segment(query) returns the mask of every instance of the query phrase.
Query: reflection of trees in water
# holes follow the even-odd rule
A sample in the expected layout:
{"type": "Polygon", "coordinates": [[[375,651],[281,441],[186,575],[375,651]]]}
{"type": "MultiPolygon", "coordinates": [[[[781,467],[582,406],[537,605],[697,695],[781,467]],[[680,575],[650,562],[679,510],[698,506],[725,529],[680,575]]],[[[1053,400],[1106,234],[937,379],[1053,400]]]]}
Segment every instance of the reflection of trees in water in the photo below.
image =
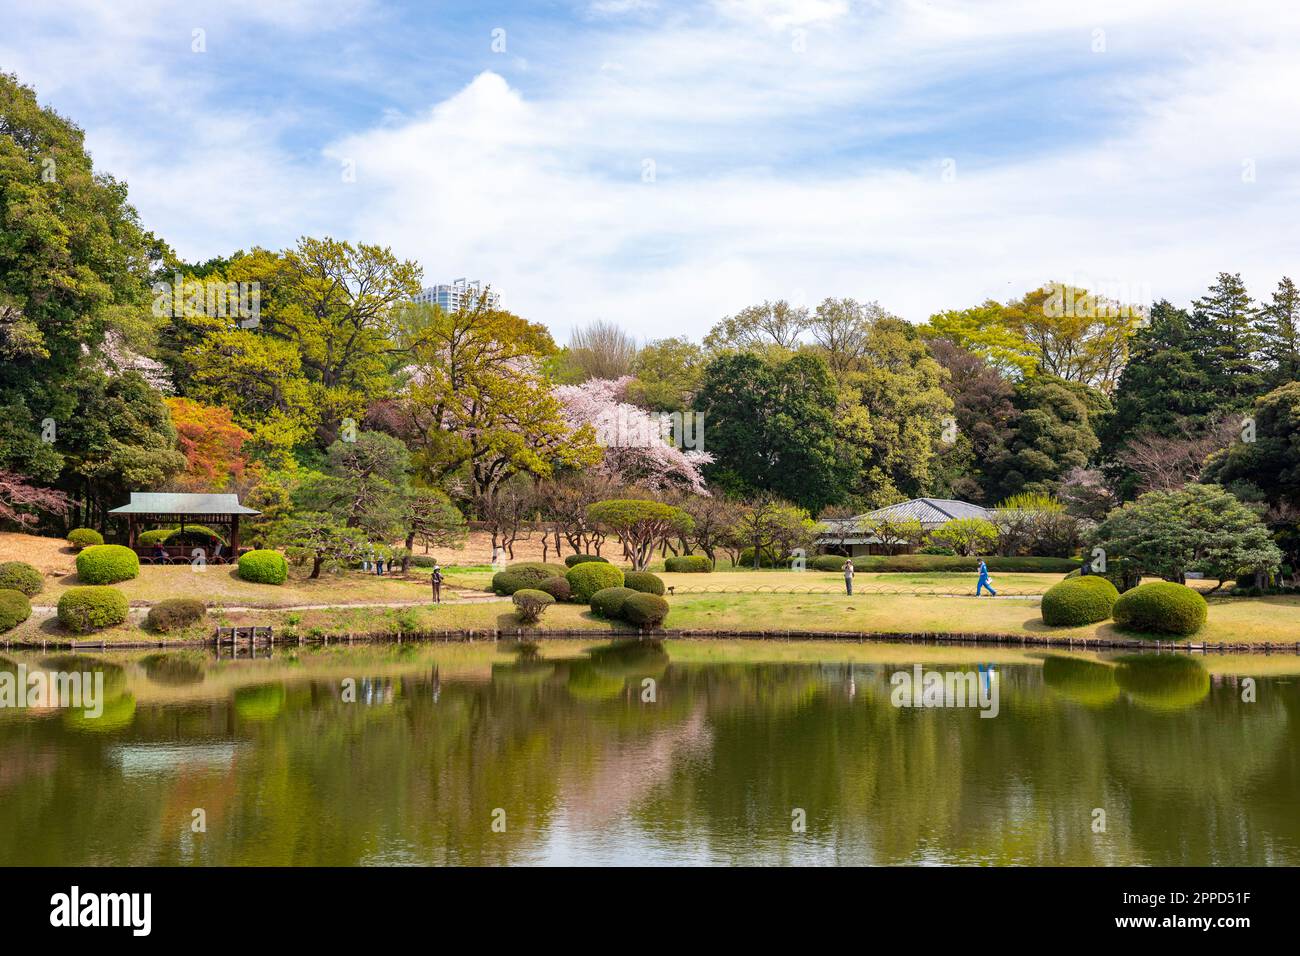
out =
{"type": "Polygon", "coordinates": [[[527,862],[541,857],[548,828],[562,822],[575,836],[608,834],[619,825],[645,831],[639,842],[739,862],[818,859],[886,863],[925,859],[1038,863],[1167,862],[1298,862],[1300,823],[1288,812],[1300,787],[1295,734],[1288,714],[1300,701],[1296,684],[1260,681],[1260,704],[1247,705],[1226,685],[1173,713],[1152,710],[1152,699],[1184,699],[1193,679],[1131,672],[1113,702],[1098,663],[1001,668],[1001,714],[991,721],[970,710],[895,709],[889,702],[889,673],[908,664],[840,668],[798,664],[674,666],[658,644],[605,646],[582,658],[546,659],[527,654],[491,669],[491,680],[438,680],[426,662],[413,661],[410,674],[373,680],[378,705],[343,703],[337,679],[301,679],[243,688],[224,700],[141,708],[129,725],[109,735],[68,734],[59,721],[0,726],[0,750],[57,751],[58,767],[10,780],[5,811],[16,826],[0,834],[0,863],[28,861],[32,850],[11,832],[67,832],[68,819],[86,829],[51,859],[73,864],[122,858],[137,864],[187,861],[176,834],[182,806],[201,806],[206,792],[224,821],[202,836],[200,860],[214,863],[527,862]],[[226,740],[239,740],[237,765],[226,775],[162,774],[123,781],[103,750],[112,742],[226,740]],[[1108,834],[1090,832],[1093,807],[1108,810],[1108,834]],[[807,810],[808,833],[791,834],[790,811],[807,810]],[[615,688],[604,696],[573,691],[589,680],[615,688]],[[657,703],[641,702],[641,680],[655,679],[657,703]],[[492,811],[506,810],[507,833],[491,832],[492,811]]]}
{"type": "Polygon", "coordinates": [[[202,683],[205,675],[203,660],[194,654],[174,653],[160,653],[146,656],[139,661],[149,680],[162,685],[178,687],[202,683]]]}

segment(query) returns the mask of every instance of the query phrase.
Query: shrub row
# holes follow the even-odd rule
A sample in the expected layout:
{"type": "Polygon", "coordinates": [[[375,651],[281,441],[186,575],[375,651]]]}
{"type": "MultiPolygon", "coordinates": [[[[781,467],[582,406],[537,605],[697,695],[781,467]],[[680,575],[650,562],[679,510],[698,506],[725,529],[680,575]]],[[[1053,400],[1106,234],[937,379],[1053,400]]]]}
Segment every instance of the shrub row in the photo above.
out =
{"type": "Polygon", "coordinates": [[[673,573],[706,573],[714,571],[714,564],[704,555],[686,555],[684,556],[672,557],[665,559],[665,571],[673,573]]]}
{"type": "MultiPolygon", "coordinates": [[[[855,570],[861,572],[975,572],[982,557],[976,556],[967,557],[927,554],[905,554],[892,556],[871,555],[852,558],[855,570]]],[[[1066,573],[1079,567],[1079,561],[1070,558],[983,556],[984,560],[990,572],[1023,572],[1066,573]]],[[[813,566],[821,570],[839,570],[847,558],[827,555],[814,559],[813,566]],[[826,562],[825,567],[817,567],[823,558],[833,558],[839,563],[826,562]]]]}
{"type": "Polygon", "coordinates": [[[28,597],[35,595],[43,589],[43,578],[40,572],[33,566],[27,563],[18,561],[0,563],[0,589],[9,589],[18,591],[28,597]]]}

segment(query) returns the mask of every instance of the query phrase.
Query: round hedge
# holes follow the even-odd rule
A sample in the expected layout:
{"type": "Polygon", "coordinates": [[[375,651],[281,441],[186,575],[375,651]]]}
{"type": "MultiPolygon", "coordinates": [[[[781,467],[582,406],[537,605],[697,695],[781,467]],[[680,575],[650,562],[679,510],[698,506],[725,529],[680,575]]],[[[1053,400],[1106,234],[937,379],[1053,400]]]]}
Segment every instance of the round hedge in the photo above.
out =
{"type": "Polygon", "coordinates": [[[238,574],[241,579],[252,582],[279,585],[284,583],[287,578],[287,562],[280,552],[273,550],[252,550],[240,556],[238,563],[238,574]]]}
{"type": "Polygon", "coordinates": [[[665,559],[665,571],[673,573],[708,573],[714,571],[714,564],[704,555],[686,555],[677,557],[673,557],[665,559]]]}
{"type": "Polygon", "coordinates": [[[195,623],[203,618],[206,613],[206,607],[202,601],[189,598],[173,598],[161,601],[151,607],[146,618],[146,624],[152,630],[159,632],[166,632],[195,623]]]}
{"type": "Polygon", "coordinates": [[[649,629],[661,626],[669,612],[668,602],[655,594],[637,593],[627,598],[622,606],[621,615],[626,621],[636,626],[649,629]]]}
{"type": "Polygon", "coordinates": [[[76,633],[86,633],[95,629],[126,622],[128,614],[128,604],[126,596],[119,590],[105,586],[81,586],[69,588],[60,598],[57,608],[58,619],[68,629],[76,633]]]}
{"type": "Polygon", "coordinates": [[[572,590],[566,578],[561,576],[556,576],[544,580],[538,584],[536,589],[548,593],[557,601],[570,601],[572,597],[572,590]]]}
{"type": "Polygon", "coordinates": [[[608,559],[597,555],[583,554],[574,554],[565,557],[565,564],[567,568],[571,568],[579,564],[593,562],[598,562],[609,563],[608,559]]]}
{"type": "Polygon", "coordinates": [[[10,589],[18,591],[28,597],[32,596],[40,592],[43,587],[43,578],[40,572],[33,566],[27,563],[18,561],[0,563],[0,589],[10,589]]]}
{"type": "Polygon", "coordinates": [[[661,578],[652,573],[643,571],[642,572],[633,571],[624,573],[624,586],[633,590],[654,595],[663,595],[665,591],[665,585],[661,578]]]}
{"type": "Polygon", "coordinates": [[[525,623],[534,623],[538,621],[545,609],[555,603],[555,598],[547,592],[537,589],[523,588],[516,591],[512,597],[519,619],[525,623]]]}
{"type": "Polygon", "coordinates": [[[96,530],[87,528],[77,528],[68,533],[66,540],[71,545],[79,549],[95,545],[102,545],[104,540],[101,534],[96,530]]]}
{"type": "Polygon", "coordinates": [[[26,594],[14,589],[0,589],[0,632],[6,631],[24,622],[31,616],[31,606],[26,594]]]}
{"type": "Polygon", "coordinates": [[[1048,589],[1041,600],[1041,612],[1044,623],[1050,626],[1081,626],[1109,619],[1119,594],[1114,585],[1106,579],[1095,575],[1067,578],[1048,589]]]}
{"type": "Polygon", "coordinates": [[[1116,624],[1125,629],[1141,633],[1164,634],[1183,637],[1196,633],[1205,623],[1208,610],[1206,601],[1197,591],[1184,585],[1171,582],[1155,582],[1141,585],[1121,595],[1114,605],[1113,616],[1116,624]]]}
{"type": "Polygon", "coordinates": [[[568,571],[566,577],[572,590],[574,600],[580,603],[588,603],[596,592],[605,588],[624,586],[624,574],[622,570],[608,563],[594,562],[587,562],[578,565],[568,571]]]}
{"type": "Polygon", "coordinates": [[[523,588],[536,588],[542,583],[554,577],[562,577],[567,571],[560,566],[537,563],[522,563],[510,566],[505,570],[494,575],[491,584],[492,590],[499,594],[510,595],[523,588]]]}
{"type": "Polygon", "coordinates": [[[627,587],[616,586],[599,590],[592,595],[590,602],[592,612],[598,616],[609,619],[620,619],[623,606],[627,599],[639,593],[627,587]]]}
{"type": "Polygon", "coordinates": [[[89,585],[108,585],[135,578],[139,573],[139,558],[133,550],[125,546],[100,544],[87,547],[76,556],[77,579],[89,585]]]}

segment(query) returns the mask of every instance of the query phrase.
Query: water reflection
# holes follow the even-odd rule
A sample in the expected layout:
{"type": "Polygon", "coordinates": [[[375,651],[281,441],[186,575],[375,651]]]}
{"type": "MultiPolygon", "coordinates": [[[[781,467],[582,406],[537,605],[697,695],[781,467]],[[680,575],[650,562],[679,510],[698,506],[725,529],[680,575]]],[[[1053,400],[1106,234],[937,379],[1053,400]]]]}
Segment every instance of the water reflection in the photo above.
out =
{"type": "MultiPolygon", "coordinates": [[[[980,719],[976,710],[895,708],[890,702],[889,674],[924,659],[925,648],[882,651],[872,663],[678,662],[658,643],[624,642],[557,653],[534,645],[331,649],[231,660],[184,651],[107,657],[64,655],[0,660],[0,673],[18,666],[103,671],[107,701],[98,720],[78,711],[0,711],[0,864],[695,863],[1300,864],[1300,742],[1291,717],[1300,703],[1300,683],[1289,677],[1259,677],[1255,702],[1247,703],[1233,681],[1214,681],[1200,661],[1186,656],[1048,657],[999,667],[1002,706],[996,719],[980,719]],[[1092,832],[1092,810],[1107,809],[1107,832],[1092,832]],[[195,807],[206,811],[207,833],[189,829],[195,807]],[[796,809],[806,814],[806,833],[790,828],[796,809]],[[504,834],[490,826],[498,809],[508,822],[504,834]]],[[[967,663],[931,666],[973,671],[978,654],[967,663]]]]}

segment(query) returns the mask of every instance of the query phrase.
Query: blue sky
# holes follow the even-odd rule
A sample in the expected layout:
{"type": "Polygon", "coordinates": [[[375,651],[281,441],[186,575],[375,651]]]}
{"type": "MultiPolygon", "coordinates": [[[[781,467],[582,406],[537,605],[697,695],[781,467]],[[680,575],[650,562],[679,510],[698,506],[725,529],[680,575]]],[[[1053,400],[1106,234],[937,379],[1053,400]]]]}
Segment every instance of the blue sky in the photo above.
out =
{"type": "Polygon", "coordinates": [[[126,180],[145,224],[195,261],[255,245],[282,247],[309,233],[384,244],[424,265],[428,283],[466,276],[493,281],[514,311],[549,324],[559,337],[595,318],[619,320],[642,338],[702,333],[722,316],[767,297],[813,305],[825,296],[857,296],[918,322],[934,311],[1013,295],[1053,277],[1144,298],[1191,299],[1221,270],[1241,271],[1257,296],[1300,269],[1300,128],[1294,91],[1300,88],[1300,11],[1285,3],[1130,0],[1123,2],[756,0],[434,3],[244,0],[204,3],[1,0],[0,67],[36,87],[39,97],[83,125],[97,166],[126,180]]]}

